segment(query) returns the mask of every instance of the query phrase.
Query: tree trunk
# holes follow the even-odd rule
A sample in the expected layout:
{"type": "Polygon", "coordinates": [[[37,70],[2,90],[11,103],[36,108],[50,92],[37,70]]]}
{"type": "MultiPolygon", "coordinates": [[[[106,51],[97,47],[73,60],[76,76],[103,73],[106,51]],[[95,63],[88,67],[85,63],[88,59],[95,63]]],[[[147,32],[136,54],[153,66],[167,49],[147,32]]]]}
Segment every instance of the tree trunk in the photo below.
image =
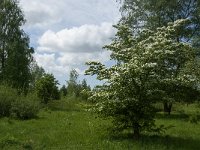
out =
{"type": "Polygon", "coordinates": [[[170,102],[164,102],[164,113],[168,113],[168,115],[170,115],[172,107],[172,103],[170,102]]]}
{"type": "Polygon", "coordinates": [[[133,138],[136,140],[138,140],[140,137],[140,131],[138,126],[137,124],[134,128],[133,138]]]}
{"type": "Polygon", "coordinates": [[[1,73],[1,80],[5,79],[4,78],[5,62],[5,43],[3,40],[2,47],[1,52],[2,50],[1,54],[0,58],[1,56],[1,71],[0,69],[1,73]]]}

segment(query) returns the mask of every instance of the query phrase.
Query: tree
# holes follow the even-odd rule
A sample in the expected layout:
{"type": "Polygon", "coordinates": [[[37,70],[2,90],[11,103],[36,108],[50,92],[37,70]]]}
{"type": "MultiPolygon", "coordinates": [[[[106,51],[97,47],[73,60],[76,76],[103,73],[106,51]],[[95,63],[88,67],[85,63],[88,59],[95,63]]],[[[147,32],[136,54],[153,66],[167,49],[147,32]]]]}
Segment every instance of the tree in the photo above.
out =
{"type": "MultiPolygon", "coordinates": [[[[179,0],[139,0],[141,1],[135,0],[120,0],[120,2],[122,2],[121,10],[122,14],[122,19],[121,17],[120,23],[124,24],[124,23],[129,25],[133,30],[133,32],[139,36],[139,32],[144,29],[149,29],[155,31],[158,27],[167,26],[169,22],[173,22],[177,20],[178,19],[189,19],[188,23],[183,26],[179,30],[176,35],[176,38],[177,42],[187,42],[191,43],[192,46],[196,48],[197,54],[198,57],[200,53],[199,49],[200,45],[199,39],[200,35],[200,1],[196,0],[187,0],[183,1],[179,0]]],[[[172,101],[170,100],[165,100],[163,101],[164,107],[164,112],[168,112],[170,114],[172,106],[172,101]]],[[[182,88],[182,93],[183,92],[187,92],[188,90],[189,89],[185,88],[182,88]],[[185,89],[185,91],[183,91],[183,89],[185,89]]],[[[168,93],[169,93],[173,92],[173,88],[170,88],[168,93]]],[[[194,91],[192,92],[192,89],[190,89],[191,93],[197,93],[194,91]]],[[[178,53],[177,52],[177,57],[180,57],[178,53]]]]}
{"type": "Polygon", "coordinates": [[[121,130],[130,128],[133,129],[133,134],[134,138],[138,139],[142,131],[157,131],[162,128],[157,128],[154,121],[155,115],[155,110],[153,106],[155,102],[167,99],[169,100],[181,99],[181,95],[174,96],[173,93],[169,95],[166,86],[169,85],[177,89],[180,87],[186,87],[196,89],[195,84],[198,80],[196,73],[193,66],[196,66],[195,57],[196,57],[195,50],[188,44],[176,41],[176,35],[180,28],[184,26],[187,20],[179,20],[170,24],[166,27],[158,28],[155,32],[150,30],[145,30],[140,33],[140,36],[135,35],[128,26],[122,25],[116,26],[118,31],[114,40],[110,45],[104,47],[112,51],[111,58],[117,60],[117,64],[107,68],[99,62],[90,62],[86,63],[90,66],[86,72],[87,75],[97,75],[97,79],[106,81],[104,85],[95,90],[90,98],[97,102],[95,110],[103,117],[112,117],[114,121],[114,125],[121,130]],[[179,57],[176,56],[178,52],[179,57]]]}
{"type": "Polygon", "coordinates": [[[59,91],[57,85],[59,84],[57,80],[56,80],[52,74],[45,74],[43,77],[36,82],[36,89],[38,97],[42,100],[43,103],[47,104],[49,102],[47,101],[58,99],[60,98],[59,91]]]}
{"type": "Polygon", "coordinates": [[[68,82],[67,80],[67,89],[68,93],[70,96],[74,96],[78,97],[80,94],[80,87],[78,83],[77,84],[78,81],[77,80],[79,76],[78,72],[74,69],[72,69],[70,73],[70,77],[68,82]]]}
{"type": "Polygon", "coordinates": [[[30,65],[32,61],[32,54],[34,53],[34,49],[29,47],[29,39],[28,37],[21,28],[25,21],[23,14],[21,10],[18,6],[18,1],[16,0],[4,0],[0,1],[0,80],[1,82],[5,82],[12,86],[12,87],[16,88],[20,91],[25,91],[25,93],[28,89],[29,84],[31,75],[30,74],[30,65]]]}
{"type": "Polygon", "coordinates": [[[84,100],[88,100],[89,94],[90,96],[91,89],[89,85],[87,85],[87,83],[86,79],[83,79],[82,83],[81,84],[81,90],[80,94],[82,99],[84,100]]]}
{"type": "Polygon", "coordinates": [[[197,0],[187,0],[183,1],[179,0],[139,0],[141,1],[135,0],[118,0],[122,2],[123,2],[121,8],[122,15],[121,22],[128,24],[136,31],[138,31],[143,28],[147,28],[152,30],[156,30],[157,27],[167,26],[169,22],[173,22],[179,19],[189,19],[191,24],[187,24],[186,28],[184,28],[188,30],[180,30],[181,34],[179,34],[179,36],[177,40],[183,40],[193,42],[194,45],[199,45],[199,41],[196,40],[197,36],[198,38],[200,34],[200,2],[197,0]]]}
{"type": "Polygon", "coordinates": [[[61,95],[65,97],[66,95],[67,97],[67,89],[65,85],[63,85],[60,90],[61,95]]]}
{"type": "Polygon", "coordinates": [[[34,89],[37,81],[42,78],[45,74],[45,72],[44,68],[43,68],[39,66],[38,65],[36,61],[33,61],[31,64],[30,70],[31,68],[31,73],[30,88],[33,89],[34,89]]]}

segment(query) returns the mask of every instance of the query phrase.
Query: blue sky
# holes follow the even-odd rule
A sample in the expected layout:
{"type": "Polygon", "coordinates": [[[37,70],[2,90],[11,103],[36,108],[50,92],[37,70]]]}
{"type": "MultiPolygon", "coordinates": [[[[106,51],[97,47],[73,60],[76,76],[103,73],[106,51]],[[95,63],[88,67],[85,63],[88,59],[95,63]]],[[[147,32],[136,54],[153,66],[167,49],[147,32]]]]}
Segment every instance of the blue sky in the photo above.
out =
{"type": "Polygon", "coordinates": [[[92,86],[99,83],[93,78],[84,76],[84,70],[86,69],[85,62],[92,60],[100,61],[109,65],[109,58],[110,52],[101,49],[103,45],[110,43],[112,37],[114,37],[116,31],[111,25],[116,24],[120,17],[119,8],[119,4],[114,0],[20,0],[20,5],[25,15],[27,21],[24,27],[25,32],[30,36],[31,44],[35,49],[35,58],[39,65],[43,67],[48,72],[54,74],[59,81],[61,85],[67,82],[69,73],[72,68],[76,69],[80,75],[80,80],[86,78],[89,84],[92,86]]]}

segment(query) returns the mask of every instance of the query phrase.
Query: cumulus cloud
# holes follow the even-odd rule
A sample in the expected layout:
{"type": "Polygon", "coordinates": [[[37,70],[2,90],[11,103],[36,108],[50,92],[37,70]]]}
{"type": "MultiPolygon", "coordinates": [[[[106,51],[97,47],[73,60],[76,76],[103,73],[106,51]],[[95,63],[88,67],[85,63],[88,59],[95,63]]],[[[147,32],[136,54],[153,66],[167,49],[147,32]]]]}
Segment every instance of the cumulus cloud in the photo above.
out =
{"type": "Polygon", "coordinates": [[[25,13],[25,17],[27,18],[27,27],[31,27],[29,28],[35,27],[44,28],[44,29],[53,27],[58,29],[62,28],[67,25],[71,27],[75,25],[79,26],[83,24],[100,24],[101,22],[114,21],[118,20],[119,14],[117,6],[117,3],[113,0],[58,0],[31,0],[20,0],[20,4],[23,9],[25,13]]]}
{"type": "MultiPolygon", "coordinates": [[[[111,23],[103,23],[99,26],[95,25],[85,25],[78,27],[67,29],[67,28],[57,32],[49,31],[45,32],[41,37],[38,42],[37,54],[35,56],[40,65],[51,72],[55,72],[61,74],[65,74],[72,68],[79,68],[85,64],[85,62],[95,60],[93,61],[98,61],[105,62],[109,60],[110,52],[102,49],[102,47],[110,42],[115,33],[115,29],[113,28],[111,23]]],[[[84,72],[81,69],[80,72],[84,72]]]]}
{"type": "Polygon", "coordinates": [[[57,58],[56,58],[55,54],[43,54],[35,53],[35,55],[34,55],[36,60],[37,60],[39,66],[43,66],[47,72],[52,73],[53,73],[57,76],[63,76],[63,75],[68,73],[70,70],[70,66],[66,65],[67,66],[62,65],[57,62],[57,58]]]}
{"type": "Polygon", "coordinates": [[[109,60],[110,58],[110,52],[108,51],[101,51],[103,52],[93,53],[94,54],[87,53],[83,53],[79,54],[75,53],[66,53],[57,58],[58,63],[64,66],[70,66],[74,67],[78,66],[83,65],[86,63],[84,62],[91,61],[98,61],[105,62],[109,60]]]}
{"type": "MultiPolygon", "coordinates": [[[[59,10],[58,5],[48,5],[46,0],[42,1],[34,0],[35,1],[20,0],[20,4],[25,14],[25,15],[27,22],[27,26],[31,27],[35,26],[42,27],[58,22],[61,18],[61,17],[62,16],[58,17],[59,13],[58,8],[59,10]]],[[[50,4],[54,1],[50,0],[50,4]]],[[[59,4],[61,3],[56,3],[59,4]]]]}
{"type": "Polygon", "coordinates": [[[79,27],[75,27],[70,29],[67,29],[67,28],[57,32],[52,32],[54,31],[49,30],[43,34],[39,40],[39,44],[38,51],[43,52],[64,52],[81,53],[85,52],[89,53],[98,52],[102,49],[102,46],[109,43],[111,38],[114,36],[115,32],[114,28],[113,28],[111,23],[103,23],[99,26],[95,25],[84,25],[79,27]]]}
{"type": "Polygon", "coordinates": [[[84,74],[84,70],[86,66],[85,67],[85,62],[94,60],[95,61],[107,62],[110,58],[110,52],[105,51],[101,51],[103,52],[92,54],[86,53],[80,54],[82,55],[75,53],[63,53],[59,56],[56,56],[56,54],[38,53],[35,54],[35,57],[37,61],[39,66],[43,66],[47,72],[53,73],[58,76],[61,76],[69,74],[69,73],[72,68],[75,69],[82,75],[84,74]]]}
{"type": "Polygon", "coordinates": [[[115,0],[19,0],[21,8],[24,12],[27,22],[24,28],[26,32],[30,35],[31,42],[31,46],[35,47],[36,53],[34,55],[39,65],[43,67],[46,71],[52,73],[60,80],[67,77],[66,76],[73,67],[81,74],[83,74],[85,67],[84,65],[86,61],[96,60],[106,62],[109,60],[110,51],[102,50],[102,47],[110,42],[115,33],[115,29],[111,25],[116,23],[120,15],[117,4],[115,0]]]}

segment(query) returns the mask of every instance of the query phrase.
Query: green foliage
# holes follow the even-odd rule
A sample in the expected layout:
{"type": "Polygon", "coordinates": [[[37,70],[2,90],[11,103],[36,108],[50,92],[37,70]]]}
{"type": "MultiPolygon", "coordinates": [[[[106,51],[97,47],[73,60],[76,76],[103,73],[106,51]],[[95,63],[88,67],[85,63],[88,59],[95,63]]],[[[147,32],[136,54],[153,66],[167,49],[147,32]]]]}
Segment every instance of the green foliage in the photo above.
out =
{"type": "Polygon", "coordinates": [[[80,95],[81,99],[86,100],[87,101],[90,95],[91,91],[91,89],[89,85],[87,85],[87,83],[86,79],[83,79],[82,83],[81,84],[81,90],[80,95]]]}
{"type": "Polygon", "coordinates": [[[5,85],[0,85],[0,116],[3,117],[11,117],[15,116],[16,118],[23,119],[29,119],[34,118],[37,114],[40,108],[40,105],[37,97],[36,96],[29,94],[25,96],[19,95],[17,91],[17,90],[11,88],[5,85]]]}
{"type": "Polygon", "coordinates": [[[36,89],[38,97],[40,98],[42,102],[46,104],[47,103],[51,100],[55,100],[60,99],[60,95],[57,85],[58,85],[58,81],[56,80],[52,74],[45,74],[41,79],[37,81],[36,85],[36,89]]]}
{"type": "Polygon", "coordinates": [[[30,88],[31,90],[35,90],[36,82],[40,79],[45,75],[45,71],[42,67],[38,66],[38,65],[34,60],[31,64],[31,75],[30,88]]]}
{"type": "Polygon", "coordinates": [[[188,68],[188,64],[193,65],[197,65],[194,61],[196,56],[195,51],[189,44],[177,42],[176,39],[177,33],[187,22],[187,20],[178,20],[177,22],[171,23],[166,27],[159,28],[154,32],[150,30],[145,30],[141,32],[139,37],[136,35],[132,34],[131,29],[125,25],[117,26],[118,31],[116,37],[110,45],[104,47],[112,51],[111,57],[119,62],[108,69],[99,62],[88,62],[89,68],[85,74],[92,75],[96,74],[98,79],[106,81],[106,83],[97,90],[93,92],[93,94],[90,98],[98,101],[95,110],[101,115],[105,117],[112,117],[114,120],[114,125],[121,129],[133,129],[135,138],[139,136],[141,131],[155,131],[154,116],[155,118],[155,111],[153,104],[158,101],[181,99],[180,95],[175,96],[177,90],[172,91],[172,89],[177,89],[180,87],[197,88],[193,85],[197,85],[198,81],[198,77],[195,70],[189,70],[194,67],[188,68]],[[168,89],[172,87],[171,90],[168,89]]]}
{"type": "MultiPolygon", "coordinates": [[[[200,44],[199,40],[200,30],[200,21],[199,17],[200,13],[200,1],[196,0],[187,0],[183,1],[177,0],[157,0],[159,1],[153,0],[117,0],[122,3],[120,11],[122,12],[122,17],[119,23],[122,24],[127,24],[137,36],[140,36],[140,31],[145,29],[149,29],[153,31],[156,31],[158,27],[162,27],[163,26],[167,27],[170,22],[174,22],[178,19],[187,19],[188,22],[178,29],[174,35],[174,38],[177,42],[190,43],[193,48],[195,48],[197,57],[193,59],[199,68],[199,61],[198,57],[200,53],[199,48],[200,44]]],[[[199,95],[199,91],[193,88],[189,88],[181,85],[177,89],[177,86],[171,86],[165,85],[165,91],[169,90],[167,94],[181,97],[183,99],[180,101],[184,101],[187,103],[192,103],[199,95]],[[190,99],[190,97],[194,97],[194,99],[190,99]],[[184,96],[180,94],[183,92],[184,96]]],[[[170,114],[172,106],[174,101],[168,98],[163,101],[164,106],[164,110],[170,114]]],[[[181,53],[177,53],[177,58],[181,57],[181,53]]],[[[193,69],[199,72],[199,69],[193,69]]],[[[189,66],[185,68],[190,68],[189,66]]],[[[192,66],[195,67],[195,65],[192,66]]]]}
{"type": "Polygon", "coordinates": [[[194,114],[189,117],[189,122],[192,123],[193,123],[197,124],[199,119],[198,120],[198,115],[196,114],[194,114]]]}
{"type": "Polygon", "coordinates": [[[182,0],[184,1],[176,0],[138,0],[117,0],[122,2],[121,9],[120,9],[122,13],[122,17],[120,22],[123,23],[129,24],[130,27],[134,29],[134,32],[137,32],[145,28],[153,30],[156,30],[157,27],[167,26],[169,22],[173,22],[179,19],[189,19],[191,24],[187,25],[186,25],[184,29],[179,30],[181,36],[177,36],[177,40],[188,41],[192,42],[194,46],[199,46],[199,45],[200,25],[199,17],[200,11],[200,2],[197,0],[182,0]]]}
{"type": "Polygon", "coordinates": [[[65,85],[63,85],[60,90],[61,96],[63,96],[63,97],[67,96],[67,92],[68,94],[67,89],[65,85]]]}
{"type": "Polygon", "coordinates": [[[74,69],[72,69],[70,73],[70,77],[68,82],[67,80],[67,88],[68,94],[69,96],[73,96],[78,97],[80,94],[80,87],[77,80],[79,76],[78,72],[74,69]]]}
{"type": "MultiPolygon", "coordinates": [[[[77,81],[79,76],[78,72],[74,69],[72,69],[70,73],[70,78],[68,82],[67,80],[67,95],[71,97],[78,98],[80,98],[84,100],[87,100],[89,96],[88,93],[89,95],[89,91],[91,91],[91,89],[89,85],[87,85],[87,83],[86,79],[83,79],[82,83],[80,83],[77,81]]],[[[61,89],[63,90],[62,87],[61,89]]]]}
{"type": "Polygon", "coordinates": [[[80,96],[82,100],[86,100],[87,101],[90,96],[91,91],[86,89],[82,89],[81,94],[80,92],[80,96]]]}
{"type": "Polygon", "coordinates": [[[11,114],[13,117],[17,117],[17,118],[25,120],[27,119],[31,119],[36,117],[40,109],[40,104],[38,98],[35,97],[37,96],[29,95],[25,97],[23,96],[18,97],[11,105],[11,111],[10,109],[11,114]]]}
{"type": "Polygon", "coordinates": [[[10,116],[10,110],[12,106],[11,106],[14,101],[15,101],[17,97],[17,93],[16,90],[13,89],[9,87],[4,85],[0,85],[0,115],[1,117],[6,116],[10,116]]]}
{"type": "Polygon", "coordinates": [[[17,89],[18,89],[19,92],[23,92],[27,93],[31,76],[30,71],[30,65],[33,59],[32,54],[34,53],[34,49],[29,47],[29,39],[28,37],[21,28],[25,21],[23,14],[19,6],[18,5],[18,1],[16,0],[4,0],[0,2],[0,56],[0,80],[1,82],[5,82],[11,86],[17,89]]]}

